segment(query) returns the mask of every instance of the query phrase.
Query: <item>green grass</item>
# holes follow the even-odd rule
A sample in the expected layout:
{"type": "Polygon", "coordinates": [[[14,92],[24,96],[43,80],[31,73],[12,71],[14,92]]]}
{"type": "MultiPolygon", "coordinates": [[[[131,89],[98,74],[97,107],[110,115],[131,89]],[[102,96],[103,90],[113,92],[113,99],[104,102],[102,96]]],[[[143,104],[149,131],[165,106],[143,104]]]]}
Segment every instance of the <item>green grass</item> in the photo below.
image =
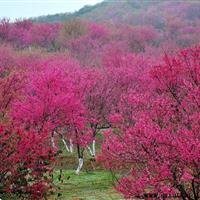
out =
{"type": "Polygon", "coordinates": [[[81,172],[80,176],[75,175],[73,170],[63,170],[61,180],[59,180],[59,177],[60,173],[58,169],[54,174],[54,184],[56,185],[57,189],[55,193],[55,194],[50,197],[51,200],[84,200],[120,200],[124,199],[113,189],[113,179],[111,174],[107,171],[96,171],[89,173],[85,172],[81,172]]]}
{"type": "MultiPolygon", "coordinates": [[[[75,147],[73,153],[67,153],[61,141],[59,141],[59,145],[62,152],[58,157],[57,163],[54,172],[53,177],[55,188],[56,188],[54,194],[47,199],[52,200],[121,200],[123,199],[121,195],[113,189],[114,185],[113,178],[109,171],[104,170],[100,163],[96,162],[91,162],[91,157],[85,149],[84,154],[84,163],[83,168],[79,176],[75,174],[75,170],[77,166],[77,153],[75,147]],[[59,181],[60,171],[62,169],[62,177],[59,181]],[[87,173],[87,170],[92,172],[87,173]]],[[[98,133],[97,138],[98,141],[96,147],[96,152],[100,152],[100,146],[102,139],[102,135],[98,133]]]]}

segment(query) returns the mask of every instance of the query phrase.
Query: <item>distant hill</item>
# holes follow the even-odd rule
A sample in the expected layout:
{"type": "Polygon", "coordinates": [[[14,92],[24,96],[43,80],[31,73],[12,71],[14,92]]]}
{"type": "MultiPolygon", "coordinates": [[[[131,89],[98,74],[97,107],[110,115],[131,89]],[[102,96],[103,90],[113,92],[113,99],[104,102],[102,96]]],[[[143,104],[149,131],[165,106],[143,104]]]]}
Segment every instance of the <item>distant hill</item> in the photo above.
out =
{"type": "Polygon", "coordinates": [[[78,11],[71,13],[63,13],[52,15],[42,16],[31,19],[35,22],[46,22],[50,23],[62,21],[77,18],[89,20],[95,22],[104,22],[104,21],[116,23],[125,23],[137,25],[143,23],[157,23],[158,26],[162,26],[162,21],[165,16],[170,14],[170,12],[175,12],[172,14],[179,15],[183,15],[183,10],[185,5],[191,4],[191,9],[186,11],[187,17],[195,18],[194,17],[200,18],[200,1],[196,0],[106,0],[102,2],[92,6],[85,6],[78,11]]]}
{"type": "Polygon", "coordinates": [[[134,16],[136,14],[142,9],[151,5],[156,4],[157,4],[163,1],[159,0],[154,1],[146,0],[142,1],[140,0],[106,0],[102,2],[92,6],[88,5],[85,6],[79,10],[73,13],[60,13],[52,15],[40,16],[36,18],[32,18],[33,21],[38,22],[51,22],[49,23],[63,21],[74,18],[78,18],[90,20],[97,22],[107,21],[112,20],[117,20],[123,21],[123,19],[128,18],[130,14],[134,16]]]}

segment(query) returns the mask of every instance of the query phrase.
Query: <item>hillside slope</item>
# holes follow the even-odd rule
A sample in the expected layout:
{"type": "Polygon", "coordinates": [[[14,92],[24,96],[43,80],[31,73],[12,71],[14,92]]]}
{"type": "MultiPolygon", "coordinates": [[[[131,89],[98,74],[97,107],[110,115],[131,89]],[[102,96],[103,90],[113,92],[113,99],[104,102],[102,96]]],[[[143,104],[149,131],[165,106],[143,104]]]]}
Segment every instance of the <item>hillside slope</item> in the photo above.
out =
{"type": "Polygon", "coordinates": [[[106,0],[93,6],[86,6],[82,8],[78,11],[73,13],[62,13],[53,15],[41,16],[36,18],[31,19],[36,22],[57,22],[77,18],[88,20],[95,22],[103,22],[122,23],[135,24],[133,25],[148,23],[152,24],[153,23],[157,23],[157,25],[162,25],[165,16],[170,14],[175,15],[183,15],[184,6],[188,8],[185,10],[186,16],[184,17],[195,18],[200,18],[200,1],[184,0],[179,1],[161,0],[106,0]]]}

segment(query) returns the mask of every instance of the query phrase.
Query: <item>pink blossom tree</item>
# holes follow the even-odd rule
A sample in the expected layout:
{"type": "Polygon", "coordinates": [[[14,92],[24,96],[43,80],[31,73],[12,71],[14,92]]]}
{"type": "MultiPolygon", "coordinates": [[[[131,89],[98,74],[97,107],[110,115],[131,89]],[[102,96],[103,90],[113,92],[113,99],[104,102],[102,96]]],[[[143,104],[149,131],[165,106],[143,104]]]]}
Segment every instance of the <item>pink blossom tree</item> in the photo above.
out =
{"type": "Polygon", "coordinates": [[[42,131],[47,130],[51,136],[51,143],[53,148],[56,148],[55,138],[57,134],[60,136],[68,152],[70,149],[67,144],[66,139],[71,139],[76,146],[77,146],[79,162],[79,169],[77,173],[79,173],[81,168],[83,164],[83,152],[82,148],[90,141],[90,134],[85,127],[86,122],[84,113],[85,111],[83,106],[77,93],[72,80],[74,80],[69,77],[73,74],[66,74],[64,70],[57,68],[48,66],[46,70],[30,72],[28,78],[27,85],[26,83],[24,89],[22,98],[14,103],[13,106],[11,115],[13,120],[17,126],[22,126],[25,130],[34,129],[39,133],[42,131]]]}
{"type": "MultiPolygon", "coordinates": [[[[183,50],[173,57],[165,56],[164,63],[152,70],[151,75],[153,79],[148,89],[152,97],[145,100],[145,107],[139,110],[134,110],[138,115],[133,124],[128,124],[127,128],[123,126],[116,126],[119,128],[114,132],[108,130],[105,134],[106,139],[102,147],[102,153],[98,159],[103,160],[106,167],[112,169],[120,169],[120,167],[127,169],[127,174],[119,180],[118,191],[122,192],[127,197],[143,197],[147,193],[154,193],[164,197],[178,193],[182,199],[199,199],[199,190],[200,186],[199,181],[200,158],[199,138],[199,83],[200,79],[199,68],[199,47],[196,48],[183,50]]],[[[122,117],[114,120],[115,123],[120,123],[124,118],[123,114],[122,117]]],[[[140,103],[132,102],[138,106],[140,105],[140,103]]]]}
{"type": "Polygon", "coordinates": [[[26,132],[21,130],[16,130],[11,126],[6,126],[1,124],[0,129],[0,147],[1,151],[0,153],[1,157],[0,164],[0,182],[1,186],[0,190],[1,194],[16,194],[19,198],[38,199],[45,198],[43,197],[47,196],[48,191],[51,187],[51,181],[50,176],[52,169],[50,165],[54,158],[55,153],[52,149],[47,143],[48,139],[48,133],[45,131],[37,134],[33,131],[26,132]]]}

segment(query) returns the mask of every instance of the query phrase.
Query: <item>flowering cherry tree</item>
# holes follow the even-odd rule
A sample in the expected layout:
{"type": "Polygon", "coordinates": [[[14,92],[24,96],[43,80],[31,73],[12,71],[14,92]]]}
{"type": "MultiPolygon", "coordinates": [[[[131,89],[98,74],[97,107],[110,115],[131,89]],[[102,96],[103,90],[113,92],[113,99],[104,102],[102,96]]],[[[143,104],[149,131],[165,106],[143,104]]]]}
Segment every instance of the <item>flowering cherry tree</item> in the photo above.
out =
{"type": "MultiPolygon", "coordinates": [[[[135,122],[126,127],[119,127],[116,132],[108,131],[105,133],[106,139],[102,147],[102,153],[99,159],[104,161],[106,167],[113,169],[123,167],[127,167],[127,174],[119,180],[118,191],[122,192],[127,197],[140,197],[147,193],[156,193],[161,195],[180,193],[181,199],[199,199],[200,177],[200,161],[199,120],[199,90],[200,92],[199,84],[200,80],[199,67],[200,50],[198,46],[197,48],[183,50],[173,57],[165,56],[163,64],[152,69],[151,73],[152,81],[150,90],[151,98],[146,99],[145,110],[139,110],[139,114],[135,122]]],[[[123,119],[123,115],[115,121],[119,123],[123,119]]]]}
{"type": "MultiPolygon", "coordinates": [[[[72,143],[76,144],[78,152],[79,164],[83,162],[83,154],[81,148],[85,146],[90,140],[90,133],[85,127],[86,123],[84,115],[84,107],[80,101],[81,100],[76,92],[77,88],[73,85],[73,81],[70,77],[72,72],[68,74],[61,68],[57,68],[48,66],[46,70],[35,72],[30,72],[28,77],[28,81],[24,89],[23,93],[23,97],[17,101],[13,103],[12,114],[11,112],[12,119],[17,126],[22,126],[25,130],[33,129],[39,133],[47,130],[51,136],[51,143],[53,148],[56,148],[56,144],[55,141],[56,135],[61,137],[62,140],[67,151],[70,151],[70,148],[67,143],[67,140],[72,143]]],[[[79,169],[77,173],[81,172],[79,169]]]]}
{"type": "Polygon", "coordinates": [[[0,193],[12,193],[16,194],[20,197],[31,199],[40,199],[46,196],[48,191],[51,186],[51,181],[48,176],[51,172],[50,164],[54,157],[54,153],[51,147],[47,144],[48,137],[48,133],[45,131],[37,134],[33,131],[26,132],[21,130],[15,130],[12,126],[8,126],[0,125],[0,147],[1,151],[0,172],[0,182],[1,186],[0,193]]]}

